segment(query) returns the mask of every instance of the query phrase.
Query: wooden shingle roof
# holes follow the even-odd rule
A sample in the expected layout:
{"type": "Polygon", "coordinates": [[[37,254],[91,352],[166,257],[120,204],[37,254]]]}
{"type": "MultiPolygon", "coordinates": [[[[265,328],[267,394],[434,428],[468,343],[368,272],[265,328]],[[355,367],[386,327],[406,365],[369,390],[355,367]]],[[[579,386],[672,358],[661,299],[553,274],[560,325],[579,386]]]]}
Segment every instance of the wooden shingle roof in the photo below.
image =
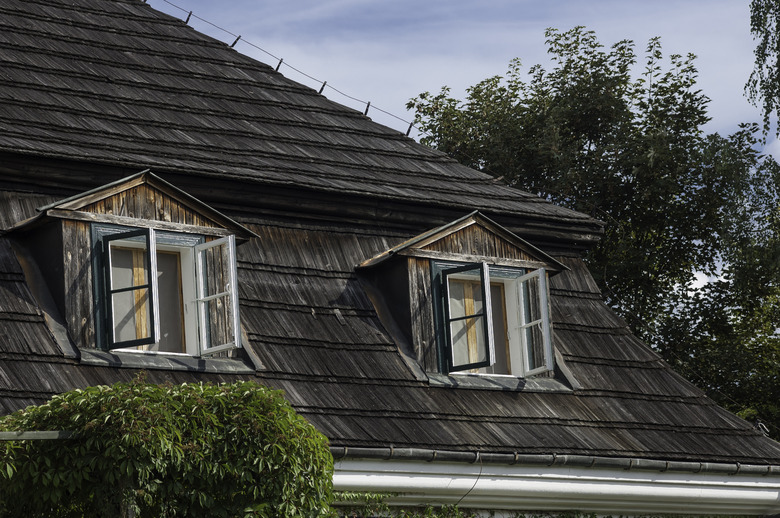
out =
{"type": "MultiPolygon", "coordinates": [[[[333,448],[386,448],[530,455],[575,455],[701,463],[739,463],[760,466],[780,466],[780,445],[760,435],[747,423],[714,405],[703,393],[672,371],[657,355],[631,335],[624,324],[604,304],[583,262],[578,259],[559,257],[569,269],[550,279],[554,342],[580,388],[557,392],[460,389],[429,384],[408,367],[379,321],[355,274],[355,264],[411,237],[377,227],[357,227],[345,221],[342,225],[244,217],[239,222],[260,236],[239,247],[238,267],[242,322],[252,350],[264,367],[255,374],[260,382],[283,390],[295,409],[329,437],[333,448]],[[306,247],[289,246],[306,242],[306,247]]],[[[73,388],[132,379],[134,369],[97,366],[62,357],[25,285],[23,276],[6,240],[2,239],[0,324],[0,410],[7,411],[44,401],[56,393],[73,388]]],[[[150,381],[225,381],[255,376],[153,370],[150,381]]]]}
{"type": "Polygon", "coordinates": [[[285,78],[270,67],[238,53],[224,44],[196,32],[179,20],[155,11],[139,0],[95,1],[9,0],[0,4],[0,106],[1,151],[115,164],[213,177],[228,175],[248,181],[447,206],[456,206],[547,219],[587,232],[599,232],[600,224],[587,216],[548,203],[535,196],[496,183],[492,177],[460,165],[455,161],[318,94],[313,90],[285,78]]]}
{"type": "Polygon", "coordinates": [[[334,448],[399,449],[517,455],[575,455],[694,463],[738,463],[777,468],[780,464],[780,446],[716,405],[628,332],[627,326],[604,303],[583,261],[572,251],[542,250],[566,267],[551,279],[553,343],[573,382],[566,391],[460,389],[427,382],[404,358],[357,277],[356,266],[442,224],[425,211],[444,208],[463,216],[475,210],[517,222],[534,221],[583,243],[601,232],[599,222],[498,183],[344,107],[160,13],[138,0],[4,0],[0,5],[0,335],[0,414],[41,402],[67,389],[133,379],[136,369],[89,363],[67,355],[59,346],[47,316],[33,296],[12,239],[1,232],[36,214],[37,209],[81,192],[70,184],[70,173],[93,188],[117,179],[120,171],[152,169],[186,193],[197,187],[198,198],[256,235],[238,248],[240,312],[248,348],[261,366],[254,374],[150,370],[150,381],[225,381],[250,378],[283,390],[296,409],[329,437],[334,448]],[[367,205],[396,208],[356,220],[273,200],[279,189],[363,199],[367,205]],[[405,226],[387,222],[410,205],[418,206],[419,221],[405,226]],[[245,196],[227,199],[248,185],[254,189],[245,196]]]}

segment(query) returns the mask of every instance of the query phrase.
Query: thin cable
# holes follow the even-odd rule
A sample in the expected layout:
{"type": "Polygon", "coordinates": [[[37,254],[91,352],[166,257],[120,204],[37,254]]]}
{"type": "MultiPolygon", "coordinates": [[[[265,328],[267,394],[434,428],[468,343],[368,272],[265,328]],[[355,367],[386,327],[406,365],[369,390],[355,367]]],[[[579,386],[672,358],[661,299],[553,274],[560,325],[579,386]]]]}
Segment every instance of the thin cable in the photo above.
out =
{"type": "Polygon", "coordinates": [[[415,125],[414,121],[410,121],[390,112],[378,107],[370,102],[350,95],[330,85],[325,81],[319,79],[293,66],[286,62],[280,57],[255,44],[228,30],[218,25],[195,14],[190,10],[185,9],[169,0],[161,0],[165,3],[187,14],[186,24],[192,17],[235,38],[234,42],[231,48],[236,45],[239,41],[260,51],[272,58],[278,62],[277,70],[282,66],[286,67],[300,75],[314,82],[323,84],[320,93],[327,88],[340,95],[355,102],[366,105],[366,115],[369,107],[374,110],[393,118],[410,126],[406,133],[408,135],[413,127],[418,133],[433,137],[433,135],[426,131],[421,129],[415,125]]]}
{"type": "Polygon", "coordinates": [[[480,466],[480,471],[471,488],[456,502],[455,507],[459,506],[462,501],[473,491],[481,477],[483,470],[483,465],[481,457],[479,454],[479,450],[476,453],[480,466]]]}

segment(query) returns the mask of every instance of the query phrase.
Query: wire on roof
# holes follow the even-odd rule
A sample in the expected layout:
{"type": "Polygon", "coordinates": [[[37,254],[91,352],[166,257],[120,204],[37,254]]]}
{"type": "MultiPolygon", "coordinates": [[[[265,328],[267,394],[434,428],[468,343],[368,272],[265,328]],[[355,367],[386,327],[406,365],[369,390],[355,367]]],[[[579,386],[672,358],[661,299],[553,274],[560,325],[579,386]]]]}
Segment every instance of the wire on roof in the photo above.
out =
{"type": "MultiPolygon", "coordinates": [[[[330,85],[325,81],[318,79],[287,63],[284,63],[284,59],[275,55],[261,47],[246,40],[241,40],[246,44],[266,54],[278,62],[275,70],[278,71],[282,65],[303,76],[317,83],[322,83],[318,93],[322,94],[326,87],[336,93],[357,103],[365,105],[364,115],[367,116],[370,108],[399,121],[405,124],[409,124],[409,129],[405,132],[408,137],[413,127],[416,128],[414,121],[410,121],[380,108],[376,106],[372,106],[370,101],[366,101],[350,95],[330,85]]],[[[241,35],[237,35],[226,29],[194,14],[169,0],[162,0],[163,2],[185,13],[188,13],[185,21],[187,25],[192,17],[236,38],[230,46],[232,49],[241,39],[241,35]]]]}

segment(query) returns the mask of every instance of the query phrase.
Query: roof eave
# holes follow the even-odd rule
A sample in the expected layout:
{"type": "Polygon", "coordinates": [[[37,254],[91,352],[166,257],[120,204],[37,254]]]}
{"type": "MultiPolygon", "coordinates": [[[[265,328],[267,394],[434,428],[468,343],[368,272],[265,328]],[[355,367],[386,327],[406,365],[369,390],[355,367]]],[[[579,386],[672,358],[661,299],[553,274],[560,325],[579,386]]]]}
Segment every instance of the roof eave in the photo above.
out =
{"type": "Polygon", "coordinates": [[[385,503],[392,505],[457,505],[463,508],[486,510],[526,511],[531,509],[566,510],[604,514],[638,515],[671,513],[704,515],[741,514],[771,515],[780,512],[780,466],[762,466],[763,472],[737,464],[680,463],[635,459],[542,455],[504,455],[501,463],[493,462],[499,458],[473,452],[423,452],[427,459],[421,460],[415,451],[384,449],[369,459],[365,448],[342,457],[338,448],[330,448],[335,451],[334,490],[390,494],[385,503]]]}

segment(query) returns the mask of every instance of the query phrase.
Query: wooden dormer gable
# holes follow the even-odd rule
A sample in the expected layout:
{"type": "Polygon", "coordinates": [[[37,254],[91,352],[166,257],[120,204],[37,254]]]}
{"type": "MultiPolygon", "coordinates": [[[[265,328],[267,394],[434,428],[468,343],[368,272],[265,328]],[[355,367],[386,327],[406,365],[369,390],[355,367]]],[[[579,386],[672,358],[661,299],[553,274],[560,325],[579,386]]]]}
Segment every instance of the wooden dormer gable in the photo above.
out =
{"type": "Polygon", "coordinates": [[[545,268],[552,274],[567,269],[564,265],[505,228],[476,211],[462,218],[417,236],[362,263],[361,268],[369,267],[382,263],[394,256],[400,256],[457,261],[468,263],[484,261],[500,266],[530,268],[545,268]]]}
{"type": "Polygon", "coordinates": [[[15,241],[17,255],[25,266],[25,274],[37,300],[49,304],[48,314],[63,327],[61,348],[76,358],[80,349],[106,349],[141,346],[157,347],[163,335],[161,321],[176,322],[176,318],[165,320],[160,315],[160,306],[180,311],[185,327],[177,328],[170,352],[200,356],[239,347],[238,333],[240,329],[237,295],[235,260],[237,243],[257,236],[242,225],[146,170],[115,182],[39,208],[37,216],[17,224],[8,233],[15,241]],[[207,335],[186,309],[206,297],[198,279],[213,279],[215,285],[227,287],[218,296],[233,302],[223,302],[222,307],[231,308],[224,320],[216,346],[199,338],[207,335]],[[167,305],[160,302],[159,268],[157,263],[163,256],[167,261],[167,271],[179,273],[166,289],[167,305]],[[113,301],[121,301],[125,317],[137,324],[127,332],[135,338],[119,338],[122,320],[114,320],[113,301]],[[133,297],[150,302],[131,304],[120,297],[131,291],[133,297]],[[110,257],[116,257],[124,266],[112,266],[110,257]],[[114,285],[114,272],[126,279],[114,285]]]}
{"type": "Polygon", "coordinates": [[[18,224],[16,228],[27,227],[42,219],[57,219],[131,226],[140,226],[162,230],[218,236],[233,234],[240,243],[256,236],[250,230],[157,176],[148,169],[129,177],[75,196],[38,208],[39,216],[18,224]]]}

